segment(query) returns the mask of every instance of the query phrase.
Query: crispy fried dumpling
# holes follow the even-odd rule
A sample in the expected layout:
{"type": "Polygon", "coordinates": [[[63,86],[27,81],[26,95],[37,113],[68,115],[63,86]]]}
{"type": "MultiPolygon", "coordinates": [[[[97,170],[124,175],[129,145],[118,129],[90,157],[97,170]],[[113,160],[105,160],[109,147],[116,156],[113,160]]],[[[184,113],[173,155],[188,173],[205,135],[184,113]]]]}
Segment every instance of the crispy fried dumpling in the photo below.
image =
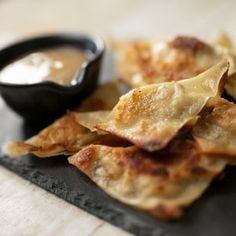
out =
{"type": "Polygon", "coordinates": [[[68,114],[57,120],[53,124],[48,127],[44,129],[35,136],[32,137],[24,142],[18,141],[14,141],[9,143],[8,148],[8,152],[11,156],[16,157],[32,153],[38,156],[43,157],[58,155],[60,154],[73,153],[79,150],[81,146],[85,145],[87,142],[91,142],[97,139],[97,135],[94,133],[92,133],[87,129],[81,126],[76,120],[76,113],[70,111],[68,114]]]}
{"type": "Polygon", "coordinates": [[[101,123],[107,121],[109,121],[109,119],[111,111],[95,111],[91,112],[79,112],[76,114],[78,122],[84,127],[85,127],[90,130],[90,131],[95,132],[102,134],[108,133],[109,132],[98,130],[97,131],[96,126],[101,123]]]}
{"type": "Polygon", "coordinates": [[[122,84],[117,80],[113,80],[99,86],[89,97],[82,102],[76,110],[76,111],[83,112],[90,111],[107,110],[111,109],[115,106],[123,92],[122,89],[122,84]]]}
{"type": "Polygon", "coordinates": [[[225,85],[225,89],[228,95],[230,95],[236,102],[236,73],[233,74],[229,76],[225,85]]]}
{"type": "Polygon", "coordinates": [[[164,219],[172,219],[181,217],[184,208],[201,196],[210,183],[224,168],[227,161],[219,158],[209,158],[205,155],[201,155],[198,148],[192,140],[179,141],[175,141],[167,148],[159,152],[149,153],[144,151],[134,146],[124,148],[120,147],[114,148],[101,145],[89,145],[76,154],[69,158],[69,162],[83,172],[108,194],[124,203],[143,210],[164,219]]]}
{"type": "Polygon", "coordinates": [[[206,106],[205,110],[208,111],[201,115],[200,119],[199,119],[194,127],[192,132],[195,139],[196,139],[204,153],[213,154],[219,154],[229,156],[236,156],[236,105],[222,98],[215,98],[209,100],[206,106]]]}
{"type": "Polygon", "coordinates": [[[232,40],[230,36],[225,32],[221,32],[216,40],[215,45],[218,46],[219,46],[230,51],[233,51],[234,49],[233,41],[232,40]]]}
{"type": "MultiPolygon", "coordinates": [[[[98,142],[105,137],[100,137],[95,133],[91,133],[88,129],[81,126],[78,121],[76,112],[68,112],[67,114],[57,120],[52,124],[44,129],[39,133],[35,136],[29,139],[24,142],[20,141],[16,141],[9,143],[8,148],[8,152],[10,156],[16,157],[24,155],[28,153],[32,153],[40,157],[46,157],[53,156],[61,154],[69,154],[73,153],[77,151],[83,146],[89,143],[98,142]]],[[[80,111],[88,111],[103,110],[112,109],[118,100],[121,95],[120,86],[116,81],[112,81],[101,86],[89,97],[83,102],[77,110],[80,111]]],[[[110,135],[112,141],[119,139],[110,135]]]]}
{"type": "Polygon", "coordinates": [[[230,73],[235,69],[235,56],[231,51],[224,47],[222,43],[212,46],[196,38],[184,36],[178,36],[171,40],[146,40],[119,42],[114,42],[114,47],[117,71],[118,76],[132,87],[139,87],[144,85],[169,81],[175,81],[193,77],[203,72],[219,62],[223,58],[227,57],[231,64],[230,73]]]}
{"type": "Polygon", "coordinates": [[[177,135],[178,131],[185,126],[192,126],[196,121],[199,113],[206,103],[209,98],[220,94],[223,88],[224,82],[228,67],[227,59],[223,61],[195,78],[174,82],[169,82],[146,86],[135,89],[122,96],[119,101],[110,114],[99,118],[98,113],[94,117],[91,113],[78,115],[80,122],[86,126],[86,123],[95,124],[96,120],[101,121],[104,117],[104,122],[98,123],[94,126],[97,130],[101,130],[123,138],[148,151],[156,151],[166,146],[173,137],[177,135]]]}
{"type": "MultiPolygon", "coordinates": [[[[225,52],[223,53],[229,54],[229,53],[233,54],[234,52],[234,58],[233,62],[231,59],[230,64],[232,64],[234,68],[235,66],[236,61],[235,54],[235,49],[232,40],[227,33],[221,33],[219,37],[216,42],[216,46],[219,48],[217,49],[225,52]]],[[[233,72],[232,70],[229,77],[227,80],[225,87],[227,94],[234,98],[236,102],[236,76],[235,69],[233,72]]]]}

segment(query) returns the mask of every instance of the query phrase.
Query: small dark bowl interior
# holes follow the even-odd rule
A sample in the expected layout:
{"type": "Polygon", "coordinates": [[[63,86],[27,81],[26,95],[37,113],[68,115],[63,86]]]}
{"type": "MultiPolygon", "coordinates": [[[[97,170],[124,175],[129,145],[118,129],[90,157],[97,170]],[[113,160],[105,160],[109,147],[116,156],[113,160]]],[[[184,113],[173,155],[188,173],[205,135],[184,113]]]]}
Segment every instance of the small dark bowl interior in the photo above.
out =
{"type": "Polygon", "coordinates": [[[13,61],[27,54],[41,49],[50,48],[61,46],[69,46],[76,47],[87,53],[91,54],[91,58],[81,69],[73,85],[64,86],[48,81],[32,84],[11,84],[0,82],[0,93],[8,105],[16,112],[23,117],[29,122],[34,123],[48,123],[65,112],[66,110],[78,105],[81,101],[93,91],[97,84],[99,76],[104,49],[102,40],[98,38],[75,34],[57,34],[26,40],[3,49],[0,52],[0,70],[13,61]]]}

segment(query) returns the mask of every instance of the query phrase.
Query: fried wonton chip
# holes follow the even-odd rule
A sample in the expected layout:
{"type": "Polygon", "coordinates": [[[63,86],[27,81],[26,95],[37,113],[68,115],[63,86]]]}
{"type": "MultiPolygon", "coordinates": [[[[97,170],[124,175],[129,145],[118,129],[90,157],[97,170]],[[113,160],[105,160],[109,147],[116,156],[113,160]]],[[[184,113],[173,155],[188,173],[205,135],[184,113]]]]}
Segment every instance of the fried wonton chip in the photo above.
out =
{"type": "Polygon", "coordinates": [[[51,125],[43,130],[38,134],[29,139],[24,142],[18,141],[14,141],[8,144],[8,151],[11,156],[16,157],[28,154],[28,153],[32,153],[38,156],[43,157],[51,156],[68,153],[73,153],[81,147],[87,140],[91,141],[97,138],[95,134],[90,133],[87,129],[83,127],[76,122],[76,116],[75,118],[76,113],[71,112],[57,120],[51,125]]]}
{"type": "Polygon", "coordinates": [[[219,46],[230,51],[233,51],[234,50],[234,46],[232,40],[229,35],[225,32],[222,32],[218,37],[215,43],[216,46],[219,46]]]}
{"type": "MultiPolygon", "coordinates": [[[[81,126],[78,121],[76,112],[69,112],[61,118],[57,120],[52,124],[46,128],[41,131],[40,133],[24,142],[20,141],[15,141],[10,143],[8,147],[8,151],[10,156],[16,157],[24,155],[30,153],[32,153],[40,157],[46,157],[53,156],[61,154],[69,154],[77,152],[81,147],[89,143],[98,142],[105,137],[99,137],[96,133],[92,133],[87,129],[81,126]]],[[[117,81],[112,81],[101,86],[89,97],[83,102],[77,110],[80,111],[88,111],[103,110],[112,109],[117,102],[121,94],[120,87],[117,81]]],[[[119,144],[118,138],[110,136],[111,142],[116,140],[119,144]]]]}
{"type": "Polygon", "coordinates": [[[209,100],[205,109],[209,111],[204,113],[197,122],[192,132],[194,137],[199,144],[203,152],[209,154],[220,154],[225,156],[229,156],[236,157],[236,105],[222,98],[215,98],[209,100]]]}
{"type": "Polygon", "coordinates": [[[76,110],[77,111],[81,112],[94,111],[109,110],[113,108],[115,106],[123,92],[122,89],[122,84],[117,80],[113,80],[99,86],[95,91],[95,92],[91,94],[88,98],[84,100],[76,110]]]}
{"type": "Polygon", "coordinates": [[[97,112],[93,117],[92,113],[77,114],[81,123],[91,129],[91,124],[98,122],[95,128],[115,135],[127,140],[141,148],[148,151],[156,151],[165,147],[177,134],[179,130],[185,126],[192,126],[196,121],[199,113],[206,103],[209,98],[219,95],[222,91],[228,67],[227,59],[223,61],[195,78],[174,82],[169,82],[146,86],[135,89],[122,96],[119,101],[110,114],[103,113],[101,118],[97,112]],[[100,121],[104,118],[104,122],[100,121]]]}
{"type": "Polygon", "coordinates": [[[96,131],[97,133],[104,134],[109,132],[98,130],[97,131],[96,126],[101,123],[109,120],[109,118],[111,111],[95,111],[93,112],[87,112],[77,113],[77,119],[80,124],[84,127],[85,127],[91,131],[94,132],[96,131]]]}
{"type": "Polygon", "coordinates": [[[228,95],[230,95],[236,102],[236,73],[233,74],[228,77],[225,87],[225,89],[228,95]]]}
{"type": "MultiPolygon", "coordinates": [[[[233,53],[235,56],[235,49],[232,40],[227,33],[222,33],[219,37],[216,42],[216,44],[220,51],[221,50],[225,52],[226,54],[230,52],[233,56],[233,53]]],[[[236,76],[235,69],[233,72],[232,70],[229,77],[227,80],[225,87],[227,94],[234,98],[236,102],[236,76]]],[[[231,60],[230,63],[231,64],[235,67],[236,60],[234,55],[234,61],[231,60]]]]}
{"type": "Polygon", "coordinates": [[[118,42],[114,42],[114,47],[116,62],[118,76],[132,87],[139,87],[144,85],[169,81],[176,81],[193,77],[194,77],[220,62],[223,58],[227,57],[230,62],[230,74],[235,68],[235,55],[221,44],[213,45],[212,46],[196,38],[184,36],[179,36],[169,41],[167,40],[147,40],[118,42]]]}
{"type": "Polygon", "coordinates": [[[226,164],[226,160],[219,158],[210,158],[206,155],[201,155],[197,146],[193,141],[188,140],[178,142],[175,141],[166,148],[158,152],[150,153],[144,151],[134,146],[123,148],[116,148],[99,145],[90,145],[84,148],[79,152],[68,159],[70,164],[75,166],[84,173],[108,194],[124,203],[143,210],[164,219],[174,219],[182,216],[184,207],[188,206],[195,200],[200,197],[209,185],[212,180],[223,170],[226,164]]]}

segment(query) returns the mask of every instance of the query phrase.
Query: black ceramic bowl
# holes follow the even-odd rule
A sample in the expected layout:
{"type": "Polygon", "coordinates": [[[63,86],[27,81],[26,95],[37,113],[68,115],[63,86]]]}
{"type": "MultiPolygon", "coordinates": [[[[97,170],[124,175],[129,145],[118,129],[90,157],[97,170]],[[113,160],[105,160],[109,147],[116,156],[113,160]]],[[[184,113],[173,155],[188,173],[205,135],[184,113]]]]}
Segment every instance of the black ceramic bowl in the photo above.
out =
{"type": "Polygon", "coordinates": [[[0,92],[5,101],[12,109],[23,117],[28,121],[32,122],[43,123],[49,122],[63,113],[67,109],[72,108],[80,103],[82,99],[83,99],[93,91],[97,84],[104,50],[104,44],[101,38],[77,34],[55,34],[26,40],[9,46],[1,50],[0,51],[0,70],[13,61],[31,52],[42,49],[63,46],[71,46],[76,47],[90,54],[91,56],[87,63],[83,64],[77,77],[70,85],[64,86],[53,82],[47,81],[31,84],[14,84],[0,82],[0,92]]]}

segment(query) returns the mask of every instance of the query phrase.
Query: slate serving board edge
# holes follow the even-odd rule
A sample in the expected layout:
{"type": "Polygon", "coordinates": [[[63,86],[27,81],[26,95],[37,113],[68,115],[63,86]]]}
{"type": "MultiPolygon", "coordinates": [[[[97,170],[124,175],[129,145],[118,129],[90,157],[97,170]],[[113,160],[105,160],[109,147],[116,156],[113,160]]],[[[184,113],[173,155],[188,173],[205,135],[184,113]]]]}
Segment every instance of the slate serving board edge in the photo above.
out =
{"type": "MultiPolygon", "coordinates": [[[[71,192],[67,191],[66,183],[51,176],[50,177],[37,170],[33,169],[29,167],[25,166],[25,164],[20,162],[16,165],[8,156],[0,157],[0,164],[9,170],[13,172],[34,184],[53,194],[66,201],[100,218],[101,219],[106,221],[127,231],[136,235],[144,236],[149,235],[156,235],[161,236],[163,232],[162,232],[161,228],[154,229],[151,227],[145,227],[141,225],[139,227],[134,221],[134,224],[125,216],[123,211],[119,211],[118,209],[114,208],[111,209],[107,208],[101,208],[92,202],[85,196],[87,194],[71,192]]],[[[92,184],[94,188],[99,188],[82,173],[79,174],[84,176],[84,178],[92,184]]],[[[111,200],[117,202],[116,204],[123,204],[118,202],[114,199],[111,200]]],[[[71,169],[75,167],[70,166],[71,169]]],[[[79,170],[74,170],[79,172],[79,170]]]]}

